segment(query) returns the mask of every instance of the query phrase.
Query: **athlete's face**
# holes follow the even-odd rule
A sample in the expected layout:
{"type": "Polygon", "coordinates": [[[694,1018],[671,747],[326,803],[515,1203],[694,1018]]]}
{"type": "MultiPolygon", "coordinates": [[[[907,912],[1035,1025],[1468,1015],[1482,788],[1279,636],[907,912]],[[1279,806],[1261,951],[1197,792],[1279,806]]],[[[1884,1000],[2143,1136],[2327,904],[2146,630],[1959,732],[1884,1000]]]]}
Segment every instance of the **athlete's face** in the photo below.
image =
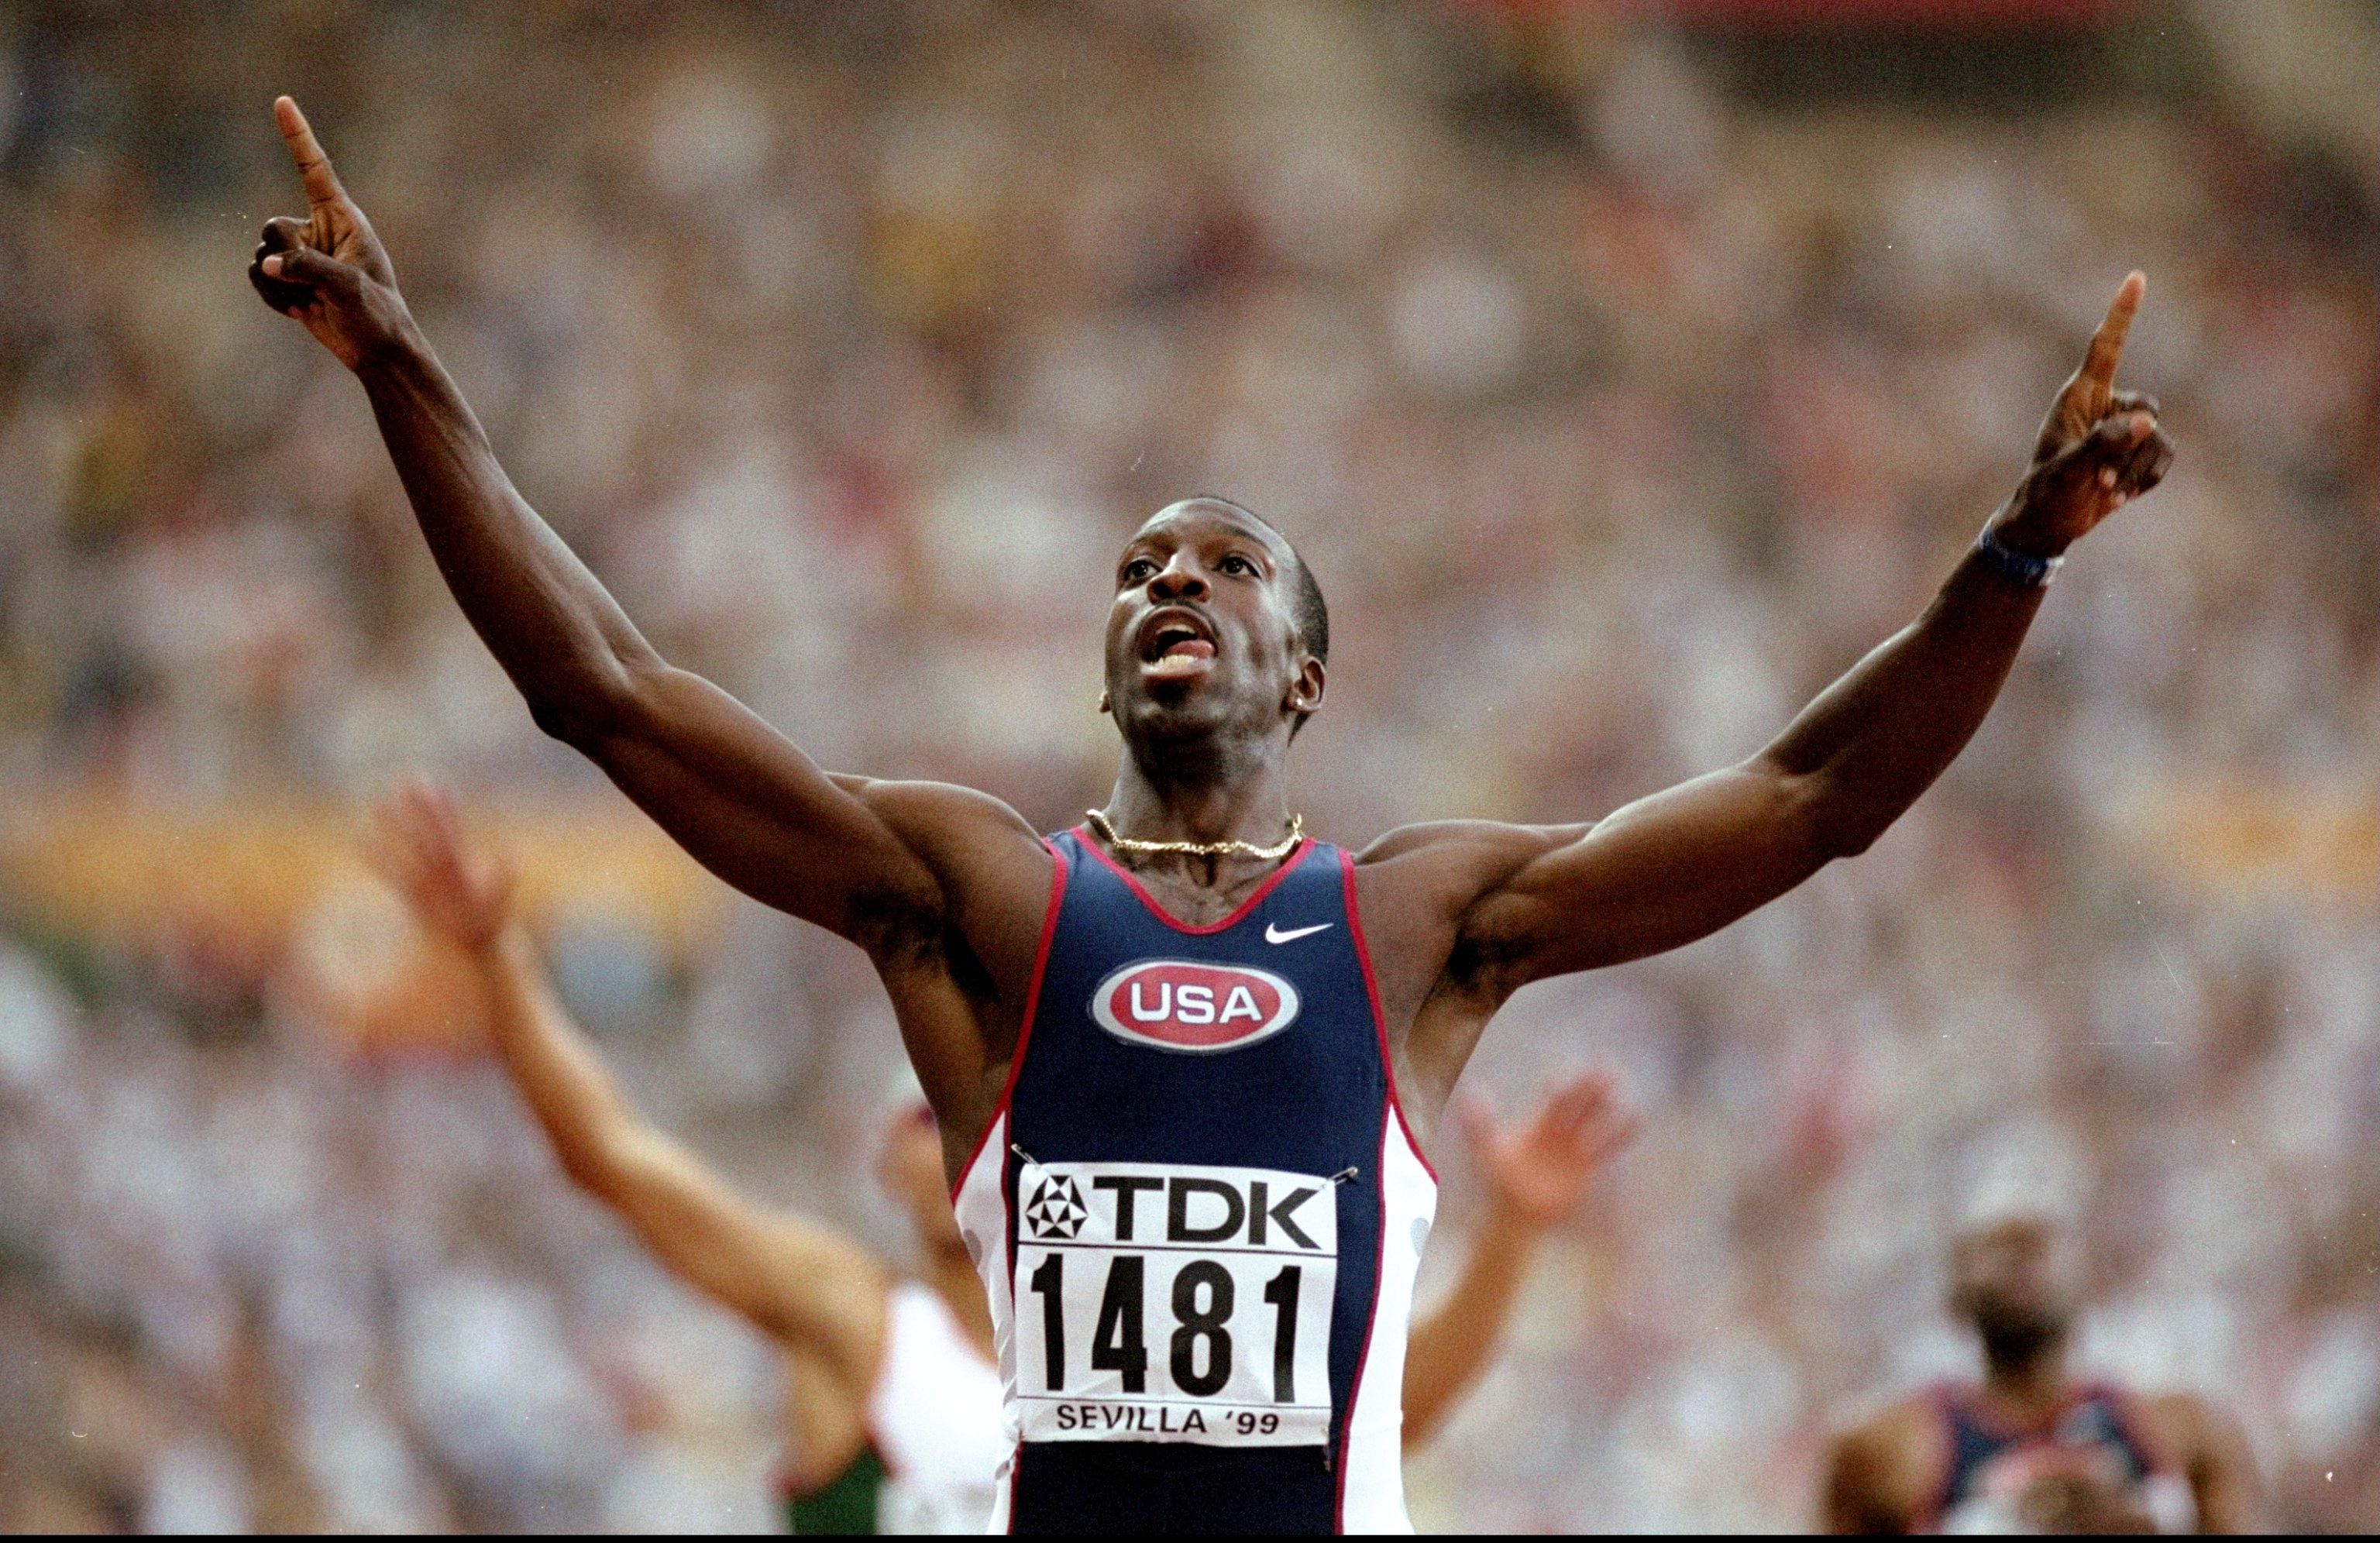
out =
{"type": "Polygon", "coordinates": [[[1320,703],[1324,668],[1304,650],[1294,619],[1295,554],[1277,534],[1226,504],[1194,499],[1169,506],[1148,522],[1123,551],[1116,571],[1116,593],[1107,630],[1107,703],[1130,742],[1160,742],[1235,730],[1261,735],[1283,729],[1320,703]]]}
{"type": "Polygon", "coordinates": [[[921,1100],[913,1108],[902,1110],[889,1121],[879,1150],[878,1181],[910,1216],[922,1242],[929,1248],[956,1244],[958,1233],[944,1175],[942,1143],[931,1113],[921,1100]]]}
{"type": "Polygon", "coordinates": [[[2004,1221],[1966,1233],[1953,1245],[1951,1301],[1954,1311],[1973,1324],[1990,1347],[2017,1355],[2065,1336],[2080,1309],[2082,1289],[2080,1254],[2068,1234],[2045,1219],[2026,1217],[2004,1221]]]}

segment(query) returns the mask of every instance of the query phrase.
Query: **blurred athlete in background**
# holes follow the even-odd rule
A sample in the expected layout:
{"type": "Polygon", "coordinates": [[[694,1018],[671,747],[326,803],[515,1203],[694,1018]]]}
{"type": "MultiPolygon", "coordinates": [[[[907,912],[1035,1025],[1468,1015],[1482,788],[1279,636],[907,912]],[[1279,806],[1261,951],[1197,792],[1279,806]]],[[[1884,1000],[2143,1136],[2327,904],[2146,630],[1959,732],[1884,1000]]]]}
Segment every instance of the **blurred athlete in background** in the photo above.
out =
{"type": "Polygon", "coordinates": [[[1832,1532],[2087,1534],[2171,1532],[2240,1533],[2265,1530],[2259,1478],[2237,1422],[2191,1393],[2143,1395],[2071,1374],[2067,1353],[2084,1297],[2081,1252],[2071,1233],[2038,1217],[2017,1217],[1973,1228],[1952,1245],[1950,1307],[1980,1338],[1985,1371],[1979,1384],[1943,1384],[1913,1395],[1836,1440],[1828,1458],[1824,1493],[1825,1526],[1832,1532]]]}
{"type": "MultiPolygon", "coordinates": [[[[941,1140],[922,1098],[895,1112],[883,1131],[876,1176],[914,1226],[925,1258],[925,1282],[905,1279],[862,1244],[830,1228],[747,1201],[686,1148],[638,1116],[553,993],[516,912],[510,870],[469,837],[449,796],[412,784],[382,806],[372,845],[376,865],[404,896],[425,932],[458,949],[472,965],[496,1051],[573,1181],[613,1209],[668,1270],[767,1333],[785,1353],[791,1435],[782,1482],[790,1530],[798,1534],[982,1532],[992,1512],[995,1471],[1007,1452],[989,1309],[944,1190],[941,1140]]],[[[1435,1433],[1493,1358],[1521,1286],[1548,1231],[1574,1210],[1600,1170],[1634,1136],[1637,1119],[1621,1105],[1609,1075],[1594,1071],[1561,1086],[1527,1122],[1501,1126],[1477,1100],[1458,1106],[1488,1201],[1474,1244],[1441,1305],[1416,1322],[1406,1371],[1407,1448],[1435,1433]]]]}
{"type": "Polygon", "coordinates": [[[984,1293],[960,1238],[943,1184],[941,1139],[921,1100],[888,1121],[875,1163],[878,1181],[916,1229],[926,1278],[907,1279],[861,1244],[827,1226],[747,1200],[687,1148],[638,1115],[555,995],[515,909],[512,872],[470,841],[449,797],[412,785],[382,806],[372,850],[378,867],[404,895],[423,929],[466,954],[484,997],[486,1023],[500,1058],[573,1182],[612,1209],[670,1272],[747,1319],[783,1349],[788,1374],[787,1520],[796,1534],[982,1532],[993,1506],[992,1476],[1008,1450],[984,1293]]]}
{"type": "Polygon", "coordinates": [[[1479,1100],[1463,1099],[1453,1106],[1485,1191],[1486,1208],[1463,1263],[1436,1308],[1416,1315],[1404,1372],[1404,1444],[1408,1452],[1434,1436],[1498,1352],[1512,1308],[1548,1232],[1575,1209],[1601,1169],[1636,1136],[1638,1118],[1621,1103],[1609,1073],[1588,1072],[1560,1086],[1527,1122],[1501,1126],[1479,1100]]]}

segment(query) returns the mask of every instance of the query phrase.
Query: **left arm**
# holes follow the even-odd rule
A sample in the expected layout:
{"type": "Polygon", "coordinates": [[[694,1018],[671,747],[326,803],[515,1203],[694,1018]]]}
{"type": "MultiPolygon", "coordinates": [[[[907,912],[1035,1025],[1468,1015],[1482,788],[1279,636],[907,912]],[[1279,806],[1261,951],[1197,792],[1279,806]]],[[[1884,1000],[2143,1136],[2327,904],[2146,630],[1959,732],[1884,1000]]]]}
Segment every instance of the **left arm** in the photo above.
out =
{"type": "Polygon", "coordinates": [[[1620,1104],[1609,1075],[1597,1072],[1582,1076],[1554,1095],[1525,1127],[1506,1132],[1477,1104],[1462,1105],[1463,1124],[1486,1178],[1489,1199],[1487,1216],[1454,1286],[1435,1309],[1414,1322],[1403,1386],[1404,1444],[1409,1449],[1429,1439],[1475,1383],[1498,1349],[1515,1300],[1547,1232],[1573,1209],[1596,1175],[1635,1135],[1635,1117],[1620,1104]]]}
{"type": "MultiPolygon", "coordinates": [[[[1590,828],[1537,832],[1538,848],[1468,905],[1459,929],[1454,965],[1488,980],[1494,998],[1544,976],[1604,966],[1676,947],[1713,931],[1794,887],[1831,859],[1861,853],[1931,784],[1977,730],[2000,688],[2042,599],[2042,589],[2011,577],[1990,556],[1975,550],[1951,575],[1925,614],[1822,693],[1774,741],[1749,760],[1629,805],[1590,828]]],[[[2156,484],[2171,459],[2151,400],[2113,390],[2115,365],[2145,283],[2136,273],[2125,281],[2081,365],[2050,409],[2027,475],[1989,525],[1999,545],[2028,557],[2053,558],[2124,503],[2156,484]]]]}

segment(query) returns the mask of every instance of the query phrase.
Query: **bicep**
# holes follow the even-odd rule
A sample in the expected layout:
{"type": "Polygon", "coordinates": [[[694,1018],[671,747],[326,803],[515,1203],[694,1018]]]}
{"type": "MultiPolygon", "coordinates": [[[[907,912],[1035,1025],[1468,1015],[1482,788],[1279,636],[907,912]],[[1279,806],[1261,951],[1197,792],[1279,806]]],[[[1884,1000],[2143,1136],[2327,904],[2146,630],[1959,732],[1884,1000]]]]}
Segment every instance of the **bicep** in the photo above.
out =
{"type": "Polygon", "coordinates": [[[941,894],[929,869],[856,791],[855,780],[832,777],[760,718],[715,685],[683,671],[660,665],[644,674],[629,692],[630,703],[582,746],[619,787],[705,867],[747,894],[863,943],[893,927],[918,922],[939,911],[941,894]]]}
{"type": "Polygon", "coordinates": [[[1698,778],[1627,806],[1581,833],[1555,841],[1480,897],[1463,917],[1463,942],[1514,987],[1547,976],[1607,966],[1679,947],[1721,928],[1802,882],[1825,860],[1813,832],[1808,782],[1757,759],[1698,778]]]}

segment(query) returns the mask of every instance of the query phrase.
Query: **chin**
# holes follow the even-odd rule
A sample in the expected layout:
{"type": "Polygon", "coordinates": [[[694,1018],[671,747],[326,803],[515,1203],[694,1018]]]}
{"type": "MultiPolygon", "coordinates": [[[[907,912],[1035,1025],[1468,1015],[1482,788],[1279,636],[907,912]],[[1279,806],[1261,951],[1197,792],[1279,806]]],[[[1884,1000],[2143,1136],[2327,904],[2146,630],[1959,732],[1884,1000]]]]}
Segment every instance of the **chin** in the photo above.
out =
{"type": "Polygon", "coordinates": [[[1119,727],[1126,729],[1128,738],[1160,742],[1206,738],[1224,730],[1231,723],[1227,705],[1209,693],[1193,686],[1169,693],[1170,699],[1139,694],[1130,700],[1125,712],[1118,714],[1119,727]]]}
{"type": "Polygon", "coordinates": [[[2023,1359],[2067,1337],[2071,1322],[2065,1315],[2039,1308],[2005,1309],[1978,1313],[1975,1325],[1983,1341],[1999,1359],[2023,1359]]]}

